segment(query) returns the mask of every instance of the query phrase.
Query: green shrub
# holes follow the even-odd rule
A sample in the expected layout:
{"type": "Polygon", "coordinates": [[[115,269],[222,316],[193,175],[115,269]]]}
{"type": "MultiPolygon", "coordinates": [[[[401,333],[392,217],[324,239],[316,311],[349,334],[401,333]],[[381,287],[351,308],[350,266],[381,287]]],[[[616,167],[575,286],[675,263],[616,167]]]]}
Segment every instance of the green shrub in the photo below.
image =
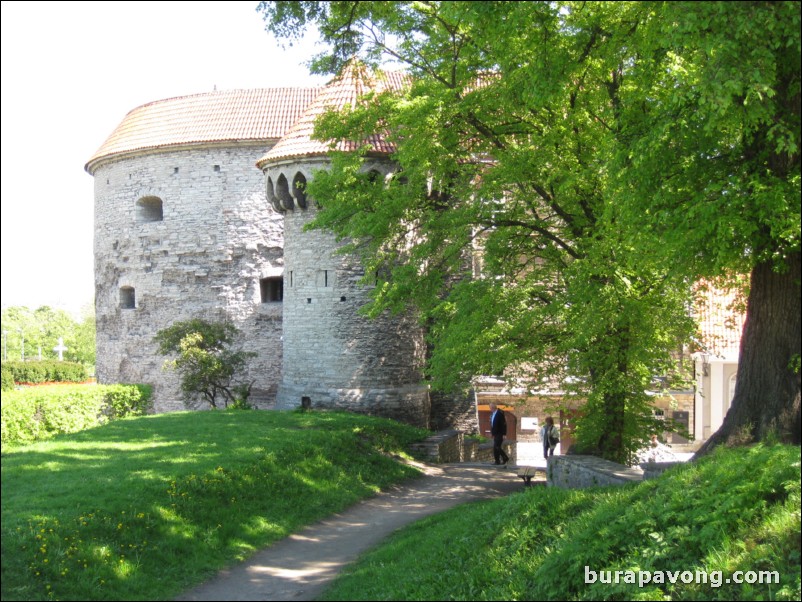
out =
{"type": "Polygon", "coordinates": [[[84,382],[88,378],[85,366],[81,363],[52,360],[28,361],[24,362],[18,361],[4,362],[3,366],[8,368],[12,373],[14,382],[21,383],[72,382],[84,382]]]}
{"type": "Polygon", "coordinates": [[[13,373],[10,367],[9,367],[4,363],[1,370],[2,374],[2,391],[11,391],[14,387],[14,382],[13,373]]]}
{"type": "Polygon", "coordinates": [[[230,323],[208,322],[199,318],[187,321],[177,322],[167,328],[160,330],[154,339],[159,345],[159,353],[163,355],[176,355],[175,359],[166,361],[165,365],[177,370],[181,377],[181,388],[188,401],[201,394],[212,408],[216,408],[220,398],[226,408],[231,404],[240,409],[246,409],[253,382],[245,382],[240,380],[248,359],[257,355],[252,352],[234,351],[229,348],[242,333],[230,323]]]}
{"type": "Polygon", "coordinates": [[[761,599],[773,588],[763,585],[759,596],[749,584],[723,583],[720,587],[668,582],[638,588],[626,583],[584,583],[584,566],[613,575],[616,570],[663,572],[682,570],[710,572],[718,570],[728,577],[737,570],[776,570],[781,576],[781,586],[775,585],[771,595],[775,599],[785,599],[799,588],[799,520],[800,472],[799,447],[758,445],[731,449],[721,447],[709,457],[676,468],[657,479],[632,487],[608,490],[594,495],[594,504],[568,520],[555,518],[558,523],[551,552],[544,555],[527,595],[539,599],[630,599],[636,593],[644,599],[761,599]],[[770,534],[777,514],[796,520],[786,535],[770,534]],[[796,542],[786,539],[789,532],[796,534],[796,542]]]}
{"type": "Polygon", "coordinates": [[[2,408],[2,421],[0,437],[3,446],[27,443],[64,433],[70,433],[97,426],[122,417],[146,414],[151,394],[150,387],[139,385],[55,385],[23,389],[3,393],[2,408]]]}
{"type": "Polygon", "coordinates": [[[128,416],[143,415],[147,412],[153,388],[148,385],[132,384],[126,385],[107,385],[103,387],[106,390],[104,411],[111,420],[128,416]]]}

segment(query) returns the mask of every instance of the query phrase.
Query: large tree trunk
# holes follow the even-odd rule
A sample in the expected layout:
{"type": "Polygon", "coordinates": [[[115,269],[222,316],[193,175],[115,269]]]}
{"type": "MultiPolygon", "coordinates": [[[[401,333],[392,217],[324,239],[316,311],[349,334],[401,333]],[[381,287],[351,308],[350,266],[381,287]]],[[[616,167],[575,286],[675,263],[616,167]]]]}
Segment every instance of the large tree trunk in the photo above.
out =
{"type": "Polygon", "coordinates": [[[800,420],[800,341],[801,337],[800,252],[796,252],[786,260],[786,270],[781,273],[774,271],[770,263],[760,263],[752,270],[746,318],[741,344],[735,395],[730,409],[720,429],[706,442],[696,455],[703,455],[719,444],[744,444],[762,440],[773,436],[784,442],[800,445],[802,426],[800,420]]]}
{"type": "Polygon", "coordinates": [[[626,394],[605,394],[603,398],[603,409],[606,425],[598,444],[602,458],[626,465],[628,461],[627,449],[624,442],[624,428],[626,421],[626,413],[625,404],[626,394]]]}

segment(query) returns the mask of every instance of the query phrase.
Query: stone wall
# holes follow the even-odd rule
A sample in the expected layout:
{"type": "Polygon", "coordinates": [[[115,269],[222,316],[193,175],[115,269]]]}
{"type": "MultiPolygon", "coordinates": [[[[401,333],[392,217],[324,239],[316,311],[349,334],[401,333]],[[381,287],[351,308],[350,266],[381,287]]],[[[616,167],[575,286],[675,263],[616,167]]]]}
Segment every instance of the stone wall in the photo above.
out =
{"type": "Polygon", "coordinates": [[[430,428],[434,430],[452,428],[471,434],[478,434],[479,428],[477,416],[475,392],[472,390],[464,394],[446,394],[434,392],[430,392],[431,406],[430,428]]]}
{"type": "Polygon", "coordinates": [[[684,463],[677,461],[673,461],[669,462],[645,462],[638,464],[643,471],[643,478],[644,480],[656,478],[662,475],[665,471],[684,463]]]}
{"type": "Polygon", "coordinates": [[[568,489],[613,485],[620,485],[632,482],[639,482],[643,480],[643,470],[631,468],[593,456],[570,455],[568,456],[553,456],[548,459],[547,472],[547,481],[549,486],[555,486],[568,489]]]}
{"type": "Polygon", "coordinates": [[[266,203],[262,178],[253,163],[269,149],[264,145],[241,145],[189,148],[119,157],[100,163],[95,170],[95,264],[98,383],[131,382],[153,384],[156,411],[167,411],[206,406],[200,399],[184,404],[177,374],[161,370],[165,358],[157,354],[153,338],[157,332],[175,322],[188,319],[229,320],[243,332],[241,347],[258,354],[249,364],[247,378],[254,381],[253,402],[264,408],[274,404],[281,366],[281,303],[262,303],[259,279],[283,273],[283,217],[266,203]],[[162,219],[142,205],[141,199],[161,201],[162,219]],[[125,286],[134,292],[134,308],[125,308],[120,293],[125,286]]]}
{"type": "MultiPolygon", "coordinates": [[[[283,315],[283,353],[282,380],[278,393],[278,408],[290,408],[305,405],[315,408],[343,409],[391,418],[427,428],[430,410],[428,389],[422,379],[425,346],[422,330],[411,315],[392,316],[385,314],[373,320],[359,313],[367,302],[371,283],[362,282],[365,272],[357,257],[337,252],[343,245],[328,231],[305,229],[316,213],[315,202],[302,200],[301,195],[281,206],[284,212],[285,267],[283,315]]],[[[311,180],[313,169],[326,166],[320,161],[269,168],[265,176],[272,182],[311,180]]]]}
{"type": "MultiPolygon", "coordinates": [[[[466,441],[462,432],[452,429],[447,429],[436,433],[425,440],[411,445],[410,447],[412,451],[418,454],[424,455],[428,461],[446,463],[462,462],[466,461],[465,445],[466,441]]],[[[472,455],[475,450],[475,446],[471,445],[468,453],[472,455]]]]}
{"type": "MultiPolygon", "coordinates": [[[[411,450],[425,456],[428,461],[444,463],[475,462],[491,464],[494,460],[492,442],[479,444],[477,440],[466,438],[463,432],[453,429],[446,429],[440,431],[421,442],[411,445],[411,450]]],[[[514,442],[505,441],[502,446],[510,459],[508,464],[513,465],[517,464],[516,455],[516,446],[514,442]]]]}
{"type": "MultiPolygon", "coordinates": [[[[494,462],[493,447],[493,442],[486,442],[478,445],[473,461],[480,463],[485,463],[489,464],[494,462]]],[[[515,442],[506,440],[502,443],[502,447],[509,458],[508,465],[517,465],[517,446],[515,442]]]]}

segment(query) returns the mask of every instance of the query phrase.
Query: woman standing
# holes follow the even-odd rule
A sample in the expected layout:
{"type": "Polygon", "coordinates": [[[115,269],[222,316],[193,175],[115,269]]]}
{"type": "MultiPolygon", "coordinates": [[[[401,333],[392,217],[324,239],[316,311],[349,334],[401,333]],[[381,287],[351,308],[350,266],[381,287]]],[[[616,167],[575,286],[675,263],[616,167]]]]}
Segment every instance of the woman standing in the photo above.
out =
{"type": "Polygon", "coordinates": [[[543,447],[544,459],[554,455],[554,450],[559,442],[559,432],[554,423],[554,419],[550,416],[545,419],[545,423],[541,430],[541,436],[543,447]]]}

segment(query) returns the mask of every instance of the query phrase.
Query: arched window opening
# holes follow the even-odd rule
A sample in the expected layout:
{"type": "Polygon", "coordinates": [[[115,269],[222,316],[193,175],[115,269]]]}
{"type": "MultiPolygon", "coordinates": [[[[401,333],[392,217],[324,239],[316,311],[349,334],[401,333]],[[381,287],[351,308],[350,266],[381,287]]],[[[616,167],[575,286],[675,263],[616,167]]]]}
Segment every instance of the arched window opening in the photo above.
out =
{"type": "Polygon", "coordinates": [[[293,200],[289,190],[289,185],[285,176],[282,173],[278,178],[276,184],[276,195],[284,208],[290,210],[294,208],[293,200]]]}
{"type": "Polygon", "coordinates": [[[153,196],[146,196],[139,199],[136,203],[136,215],[137,223],[146,223],[159,221],[163,221],[163,202],[159,197],[153,196]]]}
{"type": "Polygon", "coordinates": [[[269,203],[275,204],[275,198],[276,200],[274,186],[272,179],[269,177],[267,177],[266,184],[266,196],[269,203]]]}
{"type": "Polygon", "coordinates": [[[120,309],[136,309],[136,297],[134,288],[129,286],[125,286],[120,288],[120,309]]]}
{"type": "Polygon", "coordinates": [[[306,186],[307,182],[305,177],[301,172],[297,172],[293,180],[292,194],[299,207],[303,209],[307,208],[306,186]]]}

